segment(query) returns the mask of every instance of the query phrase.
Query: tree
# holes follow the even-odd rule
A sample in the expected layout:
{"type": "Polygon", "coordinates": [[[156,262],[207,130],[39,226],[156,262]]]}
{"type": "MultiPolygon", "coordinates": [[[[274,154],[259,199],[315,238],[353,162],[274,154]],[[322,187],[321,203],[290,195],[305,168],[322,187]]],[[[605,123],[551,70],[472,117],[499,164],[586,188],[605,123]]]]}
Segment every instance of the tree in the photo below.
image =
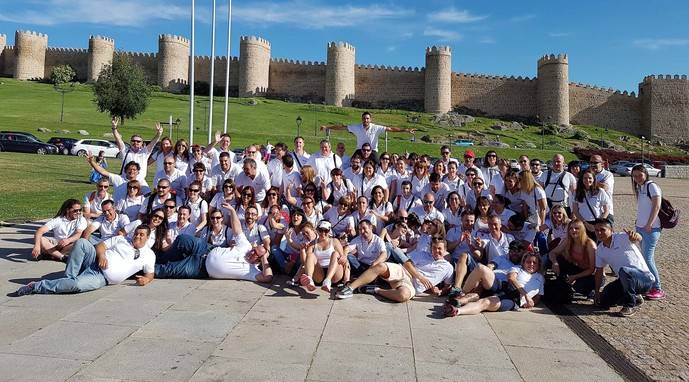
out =
{"type": "Polygon", "coordinates": [[[74,84],[72,81],[76,75],[76,73],[72,67],[66,64],[64,65],[60,65],[53,68],[50,79],[54,85],[54,89],[61,94],[61,110],[60,121],[62,124],[64,117],[64,102],[65,94],[74,90],[74,84]]]}
{"type": "Polygon", "coordinates": [[[104,67],[101,71],[98,79],[94,85],[93,90],[95,97],[94,101],[97,107],[100,112],[108,112],[111,117],[120,117],[123,123],[126,118],[133,119],[139,114],[144,112],[148,105],[152,90],[150,86],[146,83],[145,76],[141,68],[133,63],[128,57],[124,55],[116,54],[113,58],[112,64],[104,67]]]}

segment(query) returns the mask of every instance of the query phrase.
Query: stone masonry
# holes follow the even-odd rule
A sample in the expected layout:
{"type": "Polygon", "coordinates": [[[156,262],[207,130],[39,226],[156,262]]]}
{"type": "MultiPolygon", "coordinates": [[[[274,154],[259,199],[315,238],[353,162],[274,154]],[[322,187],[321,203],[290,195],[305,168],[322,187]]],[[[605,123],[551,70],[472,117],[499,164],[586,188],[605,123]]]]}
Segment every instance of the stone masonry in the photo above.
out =
{"type": "MultiPolygon", "coordinates": [[[[670,142],[689,139],[689,82],[686,75],[669,75],[647,76],[638,86],[638,94],[619,91],[568,81],[568,57],[564,55],[545,55],[537,61],[537,78],[494,76],[451,72],[451,51],[449,47],[431,47],[426,49],[426,68],[396,67],[355,64],[355,47],[347,43],[331,43],[327,45],[327,63],[271,58],[271,43],[261,37],[243,36],[240,40],[240,57],[194,57],[195,81],[208,82],[210,63],[215,62],[216,72],[215,85],[224,85],[224,69],[230,64],[230,92],[241,97],[270,95],[285,98],[306,98],[316,102],[346,106],[356,101],[376,107],[389,107],[396,104],[423,104],[427,112],[446,112],[455,107],[462,107],[496,117],[513,117],[538,118],[544,122],[562,124],[589,124],[670,142]]],[[[53,66],[69,63],[76,71],[78,80],[93,80],[96,67],[110,61],[110,41],[114,52],[114,40],[90,39],[89,49],[47,48],[47,35],[34,32],[16,31],[15,46],[7,45],[5,36],[0,34],[0,74],[21,79],[49,78],[53,66]]],[[[159,53],[116,52],[127,55],[143,69],[149,81],[168,91],[179,92],[189,81],[189,43],[184,37],[163,35],[159,39],[159,53]]]]}
{"type": "Polygon", "coordinates": [[[95,82],[98,78],[100,73],[104,66],[109,65],[112,61],[115,48],[114,41],[112,38],[100,36],[91,36],[89,39],[88,72],[88,82],[95,82]]]}

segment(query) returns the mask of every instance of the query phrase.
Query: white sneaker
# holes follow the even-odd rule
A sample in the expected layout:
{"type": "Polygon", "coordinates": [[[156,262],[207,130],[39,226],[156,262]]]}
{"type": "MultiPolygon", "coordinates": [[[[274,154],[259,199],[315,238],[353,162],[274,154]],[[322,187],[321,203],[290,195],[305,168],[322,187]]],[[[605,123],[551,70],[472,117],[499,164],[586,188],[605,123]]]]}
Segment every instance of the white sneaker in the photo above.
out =
{"type": "Polygon", "coordinates": [[[326,279],[323,280],[321,289],[324,291],[329,292],[331,292],[332,288],[332,282],[331,280],[326,278],[326,279]]]}

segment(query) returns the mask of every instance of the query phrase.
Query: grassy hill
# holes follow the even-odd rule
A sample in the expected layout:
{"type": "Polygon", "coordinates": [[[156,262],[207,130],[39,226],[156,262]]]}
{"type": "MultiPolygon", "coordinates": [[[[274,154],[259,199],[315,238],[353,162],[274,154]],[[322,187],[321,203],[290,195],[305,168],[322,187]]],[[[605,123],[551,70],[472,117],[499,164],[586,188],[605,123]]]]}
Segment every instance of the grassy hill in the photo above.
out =
{"type": "MultiPolygon", "coordinates": [[[[452,142],[458,137],[497,140],[511,146],[495,150],[503,157],[514,158],[521,154],[547,159],[557,152],[562,152],[569,159],[575,158],[570,149],[578,145],[596,147],[594,142],[601,138],[632,151],[640,151],[641,141],[631,136],[626,143],[619,140],[625,134],[615,131],[604,131],[592,126],[574,126],[579,132],[576,139],[553,135],[541,136],[541,126],[527,126],[522,130],[495,131],[491,126],[505,122],[488,118],[479,118],[461,128],[443,127],[433,123],[433,115],[396,110],[372,110],[374,123],[416,129],[417,140],[412,143],[408,133],[389,134],[389,151],[401,153],[405,151],[438,155],[440,142],[452,142]],[[421,136],[428,136],[434,143],[420,141],[421,136]],[[539,150],[542,144],[545,150],[539,150]]],[[[80,197],[94,187],[87,183],[89,168],[82,158],[58,156],[41,157],[33,155],[0,152],[0,175],[5,181],[0,186],[0,220],[22,220],[52,216],[62,200],[71,197],[80,197]]],[[[93,138],[102,138],[110,131],[108,115],[96,112],[91,87],[87,85],[77,85],[74,91],[65,95],[64,122],[60,123],[60,94],[54,91],[52,85],[0,78],[0,130],[13,130],[30,132],[44,140],[57,136],[84,138],[76,132],[85,129],[93,138]],[[38,128],[51,129],[50,133],[38,132],[38,128]],[[70,130],[63,134],[58,130],[70,130]]],[[[229,131],[233,137],[233,146],[244,146],[251,143],[284,142],[290,145],[297,132],[296,117],[302,117],[301,133],[307,142],[307,150],[315,152],[325,132],[314,131],[314,126],[338,123],[352,124],[360,120],[361,109],[284,102],[279,100],[234,98],[230,100],[229,131]]],[[[135,120],[128,120],[121,129],[125,137],[137,132],[145,138],[151,138],[155,121],[167,121],[170,115],[181,120],[181,128],[172,132],[172,139],[188,138],[188,96],[163,93],[155,93],[146,112],[135,120]]],[[[205,144],[208,136],[207,119],[208,97],[196,97],[194,142],[205,144]]],[[[216,97],[214,104],[213,130],[222,130],[224,98],[216,97]]],[[[355,143],[354,137],[346,132],[335,132],[331,138],[334,142],[345,141],[350,152],[355,143]]],[[[680,153],[675,148],[646,146],[646,150],[670,153],[680,153]]],[[[477,146],[475,150],[480,157],[490,147],[477,146]]],[[[110,161],[110,167],[119,167],[119,161],[110,161]]],[[[455,148],[456,155],[461,156],[462,148],[455,148]]]]}

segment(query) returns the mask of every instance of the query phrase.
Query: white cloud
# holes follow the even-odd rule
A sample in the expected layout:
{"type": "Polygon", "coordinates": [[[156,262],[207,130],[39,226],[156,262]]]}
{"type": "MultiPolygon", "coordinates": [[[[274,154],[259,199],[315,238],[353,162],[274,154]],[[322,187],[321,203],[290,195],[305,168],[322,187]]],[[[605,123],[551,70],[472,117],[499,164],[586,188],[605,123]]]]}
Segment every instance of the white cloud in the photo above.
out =
{"type": "Polygon", "coordinates": [[[635,46],[651,50],[657,50],[662,48],[671,47],[685,46],[689,45],[689,39],[671,38],[646,38],[642,39],[638,39],[632,42],[635,46]]]}
{"type": "Polygon", "coordinates": [[[424,30],[423,34],[424,36],[435,37],[440,41],[456,41],[461,39],[462,35],[457,32],[453,31],[434,28],[429,27],[424,30]]]}
{"type": "Polygon", "coordinates": [[[534,14],[526,14],[522,15],[518,15],[510,18],[509,21],[514,22],[524,22],[529,21],[536,18],[536,15],[534,14]]]}
{"type": "Polygon", "coordinates": [[[171,4],[163,0],[150,0],[145,2],[133,0],[47,0],[30,2],[41,10],[28,9],[10,14],[0,12],[0,20],[24,24],[43,25],[56,25],[70,23],[85,23],[124,26],[143,26],[147,21],[156,20],[173,20],[189,17],[190,8],[171,4]]]}
{"type": "Polygon", "coordinates": [[[556,38],[567,37],[572,35],[572,33],[570,32],[549,32],[548,35],[549,37],[556,38]]]}
{"type": "Polygon", "coordinates": [[[492,37],[483,37],[478,40],[479,43],[484,44],[495,44],[496,42],[496,40],[492,37]]]}
{"type": "Polygon", "coordinates": [[[387,46],[386,48],[386,52],[391,53],[397,51],[397,48],[399,47],[392,45],[394,46],[387,46]]]}
{"type": "Polygon", "coordinates": [[[428,20],[433,22],[454,23],[471,23],[481,21],[487,18],[487,15],[475,15],[471,14],[469,10],[459,10],[453,7],[451,7],[446,9],[433,12],[427,15],[428,20]]]}

